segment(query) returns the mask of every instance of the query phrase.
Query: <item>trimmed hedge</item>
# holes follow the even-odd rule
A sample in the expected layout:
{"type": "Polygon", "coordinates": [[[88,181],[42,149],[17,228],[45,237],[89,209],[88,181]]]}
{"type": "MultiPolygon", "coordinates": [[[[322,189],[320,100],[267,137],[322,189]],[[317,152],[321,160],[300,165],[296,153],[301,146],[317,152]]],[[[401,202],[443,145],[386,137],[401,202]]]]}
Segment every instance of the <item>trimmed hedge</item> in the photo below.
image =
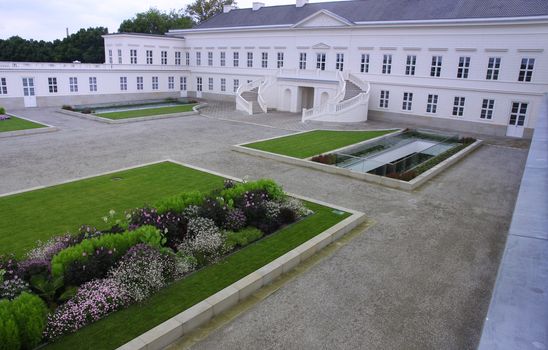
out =
{"type": "Polygon", "coordinates": [[[198,191],[193,191],[189,192],[183,193],[182,194],[166,198],[157,202],[154,206],[159,214],[162,214],[168,212],[181,212],[187,207],[191,205],[199,206],[203,204],[206,194],[198,191]]]}
{"type": "Polygon", "coordinates": [[[225,189],[221,191],[221,195],[227,203],[233,202],[236,198],[242,198],[246,192],[261,190],[267,192],[271,200],[280,200],[284,198],[285,194],[282,187],[272,180],[270,179],[262,179],[253,182],[239,183],[234,185],[233,187],[225,189]]]}
{"type": "Polygon", "coordinates": [[[263,232],[256,228],[252,227],[248,227],[236,232],[230,231],[226,233],[226,245],[227,249],[231,250],[235,248],[240,248],[244,247],[253,242],[259,239],[263,236],[263,232]]]}

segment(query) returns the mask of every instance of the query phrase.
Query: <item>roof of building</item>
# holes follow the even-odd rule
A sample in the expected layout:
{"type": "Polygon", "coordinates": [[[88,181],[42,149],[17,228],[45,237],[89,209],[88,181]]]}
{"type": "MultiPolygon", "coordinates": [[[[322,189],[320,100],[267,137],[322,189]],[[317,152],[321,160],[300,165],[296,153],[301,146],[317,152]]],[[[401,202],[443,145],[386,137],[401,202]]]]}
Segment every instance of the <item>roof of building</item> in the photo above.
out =
{"type": "Polygon", "coordinates": [[[238,27],[285,25],[294,25],[322,10],[326,10],[353,23],[362,22],[404,21],[471,19],[539,16],[548,15],[548,0],[355,0],[353,1],[340,1],[317,3],[309,3],[300,8],[293,5],[267,6],[254,11],[250,8],[244,9],[234,9],[227,13],[221,13],[194,27],[194,29],[206,29],[238,27]]]}
{"type": "Polygon", "coordinates": [[[108,33],[103,35],[103,37],[108,36],[125,36],[123,35],[138,36],[156,37],[160,37],[169,39],[173,39],[175,37],[162,34],[153,34],[145,33],[125,32],[118,32],[116,33],[108,33]]]}

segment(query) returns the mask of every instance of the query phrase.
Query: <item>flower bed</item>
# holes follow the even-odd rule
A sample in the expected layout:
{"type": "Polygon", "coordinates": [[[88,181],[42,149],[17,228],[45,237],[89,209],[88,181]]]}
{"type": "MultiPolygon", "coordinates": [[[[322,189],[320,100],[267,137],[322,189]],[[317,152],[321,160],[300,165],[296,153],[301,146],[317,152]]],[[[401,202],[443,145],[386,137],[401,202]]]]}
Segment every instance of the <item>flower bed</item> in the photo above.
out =
{"type": "MultiPolygon", "coordinates": [[[[112,212],[104,219],[114,224],[109,230],[100,231],[84,225],[77,234],[54,237],[27,253],[26,259],[19,261],[7,255],[0,258],[0,271],[3,279],[0,290],[3,305],[15,302],[27,294],[35,297],[28,304],[36,305],[36,299],[49,308],[49,315],[45,312],[31,318],[39,326],[33,326],[33,335],[39,329],[43,341],[54,341],[61,336],[75,331],[129,305],[142,302],[165,287],[198,269],[213,264],[223,257],[312,213],[300,201],[286,196],[279,185],[270,180],[260,180],[256,182],[236,184],[226,180],[224,188],[207,193],[191,192],[165,199],[154,206],[137,209],[120,218],[112,212]]],[[[0,333],[0,344],[22,344],[29,338],[27,322],[14,322],[10,327],[17,329],[17,333],[0,333]],[[12,341],[8,337],[16,337],[18,341],[12,341]]],[[[20,346],[10,345],[8,349],[20,346]]]]}

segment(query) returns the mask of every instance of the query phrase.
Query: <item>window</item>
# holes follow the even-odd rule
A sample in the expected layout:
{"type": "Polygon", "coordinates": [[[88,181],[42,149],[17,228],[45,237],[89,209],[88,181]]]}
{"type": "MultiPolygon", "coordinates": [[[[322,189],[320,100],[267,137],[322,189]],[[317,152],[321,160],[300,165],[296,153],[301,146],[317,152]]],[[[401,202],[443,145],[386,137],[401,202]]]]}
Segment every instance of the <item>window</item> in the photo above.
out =
{"type": "Polygon", "coordinates": [[[196,52],[195,57],[196,55],[196,66],[200,66],[201,64],[201,52],[196,52]]]}
{"type": "Polygon", "coordinates": [[[234,52],[233,55],[233,65],[234,67],[238,67],[239,65],[239,52],[234,52]]]}
{"type": "Polygon", "coordinates": [[[283,68],[284,64],[284,52],[278,52],[277,55],[277,68],[283,68]]]}
{"type": "Polygon", "coordinates": [[[268,52],[262,52],[261,57],[261,67],[264,68],[268,68],[268,52]]]}
{"type": "Polygon", "coordinates": [[[168,89],[170,90],[174,90],[174,78],[173,76],[169,76],[168,79],[168,89]]]}
{"type": "Polygon", "coordinates": [[[142,76],[137,76],[139,77],[136,77],[137,86],[137,90],[143,90],[144,87],[143,78],[142,76]]]}
{"type": "Polygon", "coordinates": [[[167,65],[167,51],[161,51],[161,64],[163,65],[167,65]]]}
{"type": "Polygon", "coordinates": [[[427,101],[426,112],[429,113],[435,114],[437,111],[438,95],[436,94],[429,94],[428,97],[427,101]]]}
{"type": "Polygon", "coordinates": [[[306,70],[306,66],[307,54],[305,52],[301,52],[300,54],[299,52],[299,69],[302,70],[306,70]]]}
{"type": "Polygon", "coordinates": [[[221,78],[220,81],[220,90],[223,92],[227,91],[226,90],[226,80],[225,78],[221,78]]]}
{"type": "Polygon", "coordinates": [[[384,108],[388,108],[389,98],[389,91],[387,90],[381,90],[380,93],[380,102],[379,107],[384,108]]]}
{"type": "Polygon", "coordinates": [[[153,64],[153,51],[151,50],[146,50],[146,63],[149,64],[153,64]]]}
{"type": "Polygon", "coordinates": [[[458,58],[460,59],[459,60],[457,72],[457,78],[461,78],[464,79],[468,78],[470,63],[470,57],[466,56],[462,56],[458,58]]]}
{"type": "MultiPolygon", "coordinates": [[[[89,77],[89,88],[90,92],[96,92],[97,90],[97,81],[96,77],[89,77]]],[[[78,91],[77,83],[76,78],[74,78],[74,82],[76,86],[76,91],[78,91]]],[[[72,92],[72,87],[71,90],[72,92]]]]}
{"type": "Polygon", "coordinates": [[[409,75],[413,76],[415,75],[416,61],[416,55],[407,55],[405,73],[405,75],[409,75]]]}
{"type": "Polygon", "coordinates": [[[183,77],[180,77],[180,90],[182,91],[186,91],[187,89],[187,78],[185,76],[181,76],[183,77]]]}
{"type": "Polygon", "coordinates": [[[175,65],[181,65],[181,53],[180,51],[176,51],[175,54],[175,65]]]}
{"type": "Polygon", "coordinates": [[[137,64],[137,50],[135,49],[131,49],[130,52],[130,63],[133,64],[137,64]]]}
{"type": "Polygon", "coordinates": [[[211,78],[208,78],[208,90],[212,91],[214,88],[214,82],[213,78],[209,77],[211,78]]]}
{"type": "Polygon", "coordinates": [[[491,120],[492,118],[494,107],[494,99],[483,99],[481,112],[480,114],[480,118],[483,119],[491,120]]]}
{"type": "Polygon", "coordinates": [[[442,61],[442,56],[432,56],[432,60],[430,76],[435,77],[440,77],[441,73],[442,61]]]}
{"type": "Polygon", "coordinates": [[[486,75],[486,79],[489,80],[498,80],[499,72],[500,68],[501,58],[499,57],[490,57],[488,62],[488,66],[486,75]]]}
{"type": "Polygon", "coordinates": [[[247,52],[247,67],[253,67],[253,52],[247,52]]]}
{"type": "Polygon", "coordinates": [[[363,73],[368,73],[369,71],[369,62],[370,58],[369,54],[362,54],[361,57],[360,72],[363,73]]]}
{"type": "Polygon", "coordinates": [[[465,98],[463,97],[455,97],[454,100],[454,104],[452,114],[454,116],[463,116],[464,106],[465,102],[465,98]]]}
{"type": "Polygon", "coordinates": [[[186,66],[190,66],[190,54],[189,52],[185,52],[185,64],[186,66]]]}
{"type": "Polygon", "coordinates": [[[384,54],[383,57],[382,74],[391,74],[392,55],[390,54],[384,54]]]}
{"type": "Polygon", "coordinates": [[[8,93],[7,86],[6,78],[2,77],[1,79],[0,77],[0,94],[2,94],[6,95],[8,93]]]}
{"type": "Polygon", "coordinates": [[[322,70],[322,71],[325,70],[326,64],[326,54],[324,53],[318,53],[316,59],[317,57],[316,64],[317,62],[316,68],[322,70]]]}
{"type": "Polygon", "coordinates": [[[158,86],[159,86],[158,82],[158,78],[157,76],[153,76],[152,79],[152,89],[154,90],[158,90],[158,86]]]}
{"type": "Polygon", "coordinates": [[[203,90],[202,83],[202,77],[197,77],[197,91],[201,92],[203,90]]]}
{"type": "Polygon", "coordinates": [[[336,56],[336,65],[335,69],[341,71],[342,71],[344,66],[344,54],[342,53],[337,53],[336,56]]]}
{"type": "Polygon", "coordinates": [[[234,79],[233,82],[233,91],[236,92],[237,92],[237,91],[239,87],[239,79],[234,79]]]}
{"type": "Polygon", "coordinates": [[[226,64],[226,52],[220,52],[220,66],[224,67],[226,64]]]}
{"type": "MultiPolygon", "coordinates": [[[[49,93],[56,93],[58,92],[57,79],[56,77],[48,77],[48,85],[49,93]]],[[[0,90],[0,94],[2,93],[0,90]]],[[[3,77],[2,79],[4,79],[3,77]]]]}
{"type": "Polygon", "coordinates": [[[413,93],[408,92],[404,92],[403,95],[402,109],[407,111],[411,111],[412,107],[412,105],[413,93]]]}
{"type": "Polygon", "coordinates": [[[120,49],[117,50],[118,56],[118,63],[121,64],[122,64],[122,50],[120,49]]]}
{"type": "Polygon", "coordinates": [[[511,111],[509,123],[510,125],[519,126],[523,126],[525,120],[528,104],[519,102],[514,102],[512,105],[512,109],[511,111]]]}
{"type": "MultiPolygon", "coordinates": [[[[78,92],[78,84],[77,77],[69,77],[69,86],[70,92],[78,92]]],[[[91,77],[90,80],[90,91],[97,91],[91,89],[91,77]]]]}
{"type": "Polygon", "coordinates": [[[123,91],[127,91],[127,77],[120,77],[120,90],[123,91]]]}
{"type": "Polygon", "coordinates": [[[522,58],[519,75],[518,80],[519,81],[521,81],[530,82],[531,80],[534,67],[535,59],[533,58],[522,58]]]}
{"type": "Polygon", "coordinates": [[[108,58],[109,64],[113,64],[113,56],[112,49],[109,49],[108,52],[108,58]]]}

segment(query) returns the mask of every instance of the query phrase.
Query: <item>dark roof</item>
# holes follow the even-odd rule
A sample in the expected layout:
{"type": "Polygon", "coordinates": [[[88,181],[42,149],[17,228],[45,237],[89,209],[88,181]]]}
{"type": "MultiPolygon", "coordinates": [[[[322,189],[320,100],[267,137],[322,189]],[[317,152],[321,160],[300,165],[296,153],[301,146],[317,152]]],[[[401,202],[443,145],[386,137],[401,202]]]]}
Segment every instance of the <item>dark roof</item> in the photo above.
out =
{"type": "Polygon", "coordinates": [[[126,32],[119,32],[115,33],[108,33],[102,36],[110,36],[123,35],[142,36],[158,37],[169,38],[175,38],[172,36],[170,36],[162,34],[154,34],[144,33],[126,32]]]}
{"type": "Polygon", "coordinates": [[[548,0],[354,0],[317,3],[310,3],[298,8],[294,5],[271,6],[263,7],[256,11],[249,9],[236,9],[226,13],[221,13],[194,27],[194,29],[201,29],[256,26],[269,25],[293,25],[323,9],[331,12],[352,22],[423,20],[448,19],[467,19],[513,17],[548,15],[548,0]]]}

